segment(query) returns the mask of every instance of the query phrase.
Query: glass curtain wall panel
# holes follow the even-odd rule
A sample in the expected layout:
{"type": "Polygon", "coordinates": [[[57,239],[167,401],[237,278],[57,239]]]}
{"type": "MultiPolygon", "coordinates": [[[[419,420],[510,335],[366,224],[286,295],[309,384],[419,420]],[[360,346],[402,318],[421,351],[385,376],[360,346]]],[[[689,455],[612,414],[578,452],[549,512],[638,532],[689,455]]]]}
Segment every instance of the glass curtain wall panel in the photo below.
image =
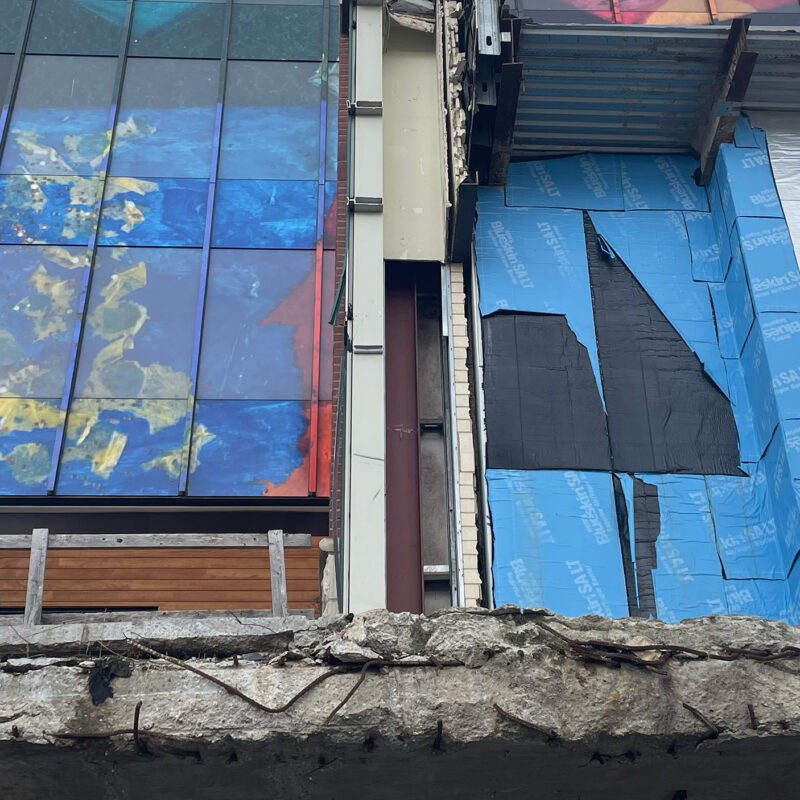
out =
{"type": "Polygon", "coordinates": [[[166,58],[140,59],[128,59],[114,141],[114,147],[110,173],[116,176],[156,178],[208,178],[210,174],[220,66],[218,60],[195,60],[166,58]]]}
{"type": "Polygon", "coordinates": [[[323,24],[323,2],[319,0],[305,0],[291,4],[267,2],[250,2],[235,3],[233,10],[230,52],[230,57],[236,59],[255,59],[320,61],[322,52],[323,24]]]}
{"type": "Polygon", "coordinates": [[[223,44],[220,32],[223,26],[225,10],[223,3],[196,2],[184,2],[177,0],[139,0],[135,7],[128,55],[181,58],[221,58],[223,44]]]}
{"type": "Polygon", "coordinates": [[[120,47],[126,8],[125,3],[117,0],[37,0],[35,12],[32,22],[27,48],[27,53],[82,55],[117,55],[120,47]]]}
{"type": "Polygon", "coordinates": [[[28,10],[29,0],[4,0],[2,7],[2,24],[0,24],[0,53],[13,53],[18,45],[28,10]]]}
{"type": "Polygon", "coordinates": [[[72,337],[78,315],[82,273],[86,263],[87,253],[84,247],[35,246],[5,245],[0,247],[0,350],[0,396],[37,397],[60,397],[64,387],[72,337]]]}
{"type": "Polygon", "coordinates": [[[330,2],[233,2],[208,0],[40,0],[34,4],[5,0],[0,28],[0,88],[8,87],[10,103],[0,167],[0,470],[0,495],[207,497],[326,495],[329,485],[332,331],[326,323],[335,291],[332,246],[335,236],[338,51],[338,8],[330,2]]]}
{"type": "Polygon", "coordinates": [[[9,124],[9,134],[0,165],[0,172],[47,176],[63,175],[90,176],[97,173],[107,142],[109,111],[112,101],[116,59],[86,56],[26,55],[9,124]]]}

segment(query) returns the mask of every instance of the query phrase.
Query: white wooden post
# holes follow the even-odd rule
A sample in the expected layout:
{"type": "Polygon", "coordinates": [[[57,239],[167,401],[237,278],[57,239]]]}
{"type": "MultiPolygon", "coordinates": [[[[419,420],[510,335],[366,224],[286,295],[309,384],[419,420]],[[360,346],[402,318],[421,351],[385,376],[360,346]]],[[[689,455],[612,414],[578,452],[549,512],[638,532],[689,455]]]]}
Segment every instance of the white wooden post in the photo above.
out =
{"type": "Polygon", "coordinates": [[[288,616],[288,604],[284,552],[284,539],[282,530],[269,530],[268,534],[272,600],[272,612],[275,617],[288,616]]]}
{"type": "Polygon", "coordinates": [[[25,627],[42,624],[43,589],[48,543],[49,530],[40,528],[33,530],[30,545],[29,571],[28,575],[26,599],[23,623],[25,627]]]}

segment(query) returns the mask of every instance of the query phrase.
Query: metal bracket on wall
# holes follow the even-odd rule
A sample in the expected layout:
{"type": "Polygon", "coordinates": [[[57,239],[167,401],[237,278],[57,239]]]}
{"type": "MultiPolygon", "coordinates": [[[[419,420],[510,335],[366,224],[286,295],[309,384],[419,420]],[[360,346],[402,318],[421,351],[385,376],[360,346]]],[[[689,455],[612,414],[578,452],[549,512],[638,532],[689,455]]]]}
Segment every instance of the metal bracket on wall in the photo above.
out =
{"type": "Polygon", "coordinates": [[[478,52],[483,55],[500,55],[500,37],[499,12],[497,0],[477,0],[478,52]]]}
{"type": "Polygon", "coordinates": [[[741,104],[744,100],[758,55],[755,51],[748,50],[747,34],[751,19],[735,19],[731,24],[728,37],[706,112],[691,144],[700,157],[700,166],[695,174],[698,185],[705,186],[709,182],[720,145],[733,140],[734,131],[741,104]]]}
{"type": "Polygon", "coordinates": [[[362,212],[381,213],[383,210],[382,198],[378,197],[366,197],[359,196],[355,197],[349,197],[347,201],[347,209],[356,212],[362,212]]]}
{"type": "Polygon", "coordinates": [[[383,345],[363,345],[353,344],[352,351],[354,355],[383,355],[384,351],[383,345]]]}
{"type": "Polygon", "coordinates": [[[382,101],[356,100],[347,100],[346,103],[348,114],[351,116],[382,116],[383,108],[382,101]]]}

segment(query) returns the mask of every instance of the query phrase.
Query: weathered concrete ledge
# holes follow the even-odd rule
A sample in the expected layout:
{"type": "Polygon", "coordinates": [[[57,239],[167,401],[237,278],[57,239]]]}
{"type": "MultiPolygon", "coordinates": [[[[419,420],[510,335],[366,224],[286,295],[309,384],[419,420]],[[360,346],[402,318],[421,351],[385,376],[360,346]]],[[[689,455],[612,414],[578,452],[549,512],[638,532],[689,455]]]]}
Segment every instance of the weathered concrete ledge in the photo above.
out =
{"type": "Polygon", "coordinates": [[[435,797],[635,798],[662,799],[787,797],[796,795],[800,771],[796,754],[800,739],[800,629],[754,618],[710,617],[670,626],[646,620],[566,619],[533,609],[523,614],[508,608],[491,613],[450,610],[432,618],[382,612],[317,620],[247,616],[76,623],[28,629],[0,625],[0,786],[4,800],[141,797],[203,800],[244,794],[264,798],[435,797]],[[148,649],[170,654],[171,660],[156,658],[148,649]],[[114,696],[93,705],[110,689],[114,696]]]}

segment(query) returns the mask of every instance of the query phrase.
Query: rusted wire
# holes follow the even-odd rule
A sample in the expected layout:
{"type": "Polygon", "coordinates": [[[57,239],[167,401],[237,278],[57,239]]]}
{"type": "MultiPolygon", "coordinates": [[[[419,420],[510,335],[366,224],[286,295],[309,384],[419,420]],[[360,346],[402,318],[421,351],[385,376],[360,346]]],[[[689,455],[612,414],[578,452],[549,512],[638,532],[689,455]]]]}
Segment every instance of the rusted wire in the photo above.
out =
{"type": "Polygon", "coordinates": [[[722,730],[722,729],[709,720],[705,715],[696,708],[685,702],[681,704],[699,720],[708,727],[711,732],[709,736],[703,738],[706,739],[714,739],[718,737],[722,730]]]}
{"type": "Polygon", "coordinates": [[[800,656],[800,648],[793,646],[785,646],[776,652],[743,648],[728,648],[723,652],[712,652],[682,645],[666,644],[653,644],[631,645],[592,639],[574,639],[539,619],[533,618],[533,622],[542,629],[569,645],[573,652],[585,659],[619,666],[621,662],[629,663],[651,669],[664,665],[671,656],[677,654],[693,656],[700,660],[716,660],[729,662],[741,659],[747,659],[762,662],[768,662],[800,656]],[[660,653],[660,658],[654,660],[639,658],[636,653],[660,653]]]}
{"type": "Polygon", "coordinates": [[[558,738],[558,734],[554,729],[546,728],[528,720],[522,718],[502,708],[496,702],[493,705],[494,710],[503,717],[511,720],[525,727],[536,731],[544,735],[550,740],[554,740],[558,738]]]}
{"type": "Polygon", "coordinates": [[[346,667],[334,667],[313,680],[298,692],[283,705],[278,707],[270,707],[265,705],[228,683],[202,670],[174,657],[159,652],[147,646],[133,640],[127,639],[130,644],[140,650],[154,657],[162,659],[204,678],[219,686],[229,693],[241,699],[256,708],[266,713],[273,714],[282,713],[287,710],[312,689],[334,675],[351,671],[346,667]]]}

